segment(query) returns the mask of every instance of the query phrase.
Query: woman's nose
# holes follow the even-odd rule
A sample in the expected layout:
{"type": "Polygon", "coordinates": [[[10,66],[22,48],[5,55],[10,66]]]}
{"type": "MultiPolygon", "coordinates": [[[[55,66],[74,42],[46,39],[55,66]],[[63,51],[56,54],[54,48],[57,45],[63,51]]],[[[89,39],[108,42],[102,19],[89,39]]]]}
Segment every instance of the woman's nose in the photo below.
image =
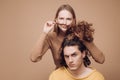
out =
{"type": "Polygon", "coordinates": [[[67,24],[67,20],[63,20],[63,24],[67,25],[65,24],[67,24]]]}

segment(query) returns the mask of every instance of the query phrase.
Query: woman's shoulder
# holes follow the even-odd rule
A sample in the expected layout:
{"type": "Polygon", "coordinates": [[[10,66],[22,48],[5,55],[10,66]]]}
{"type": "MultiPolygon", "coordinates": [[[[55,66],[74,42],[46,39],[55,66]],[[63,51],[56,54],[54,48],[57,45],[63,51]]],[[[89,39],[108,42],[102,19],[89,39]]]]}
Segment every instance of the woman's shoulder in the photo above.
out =
{"type": "Polygon", "coordinates": [[[47,36],[50,38],[54,38],[57,37],[57,33],[52,31],[53,32],[49,32],[47,36]]]}

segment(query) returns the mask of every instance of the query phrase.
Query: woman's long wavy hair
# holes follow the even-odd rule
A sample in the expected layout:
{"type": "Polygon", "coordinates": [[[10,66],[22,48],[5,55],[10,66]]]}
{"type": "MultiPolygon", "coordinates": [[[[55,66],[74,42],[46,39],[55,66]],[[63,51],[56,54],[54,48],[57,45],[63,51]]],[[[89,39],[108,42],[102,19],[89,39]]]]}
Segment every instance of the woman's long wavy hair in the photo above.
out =
{"type": "Polygon", "coordinates": [[[74,34],[78,37],[79,37],[80,40],[83,41],[91,42],[95,39],[93,38],[94,30],[91,26],[92,26],[92,24],[87,22],[88,21],[78,21],[76,25],[73,27],[71,27],[67,30],[66,35],[66,36],[72,33],[73,34],[74,34]]]}

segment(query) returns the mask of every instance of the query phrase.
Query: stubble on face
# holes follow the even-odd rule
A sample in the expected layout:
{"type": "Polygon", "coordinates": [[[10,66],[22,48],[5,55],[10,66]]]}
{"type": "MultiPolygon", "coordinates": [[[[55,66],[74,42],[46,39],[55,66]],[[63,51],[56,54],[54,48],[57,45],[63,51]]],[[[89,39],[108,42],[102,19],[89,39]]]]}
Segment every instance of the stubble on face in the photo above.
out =
{"type": "Polygon", "coordinates": [[[68,66],[69,70],[74,71],[75,71],[81,68],[82,67],[84,67],[83,60],[83,56],[81,52],[79,51],[78,46],[66,46],[64,49],[64,54],[66,63],[68,66]]]}

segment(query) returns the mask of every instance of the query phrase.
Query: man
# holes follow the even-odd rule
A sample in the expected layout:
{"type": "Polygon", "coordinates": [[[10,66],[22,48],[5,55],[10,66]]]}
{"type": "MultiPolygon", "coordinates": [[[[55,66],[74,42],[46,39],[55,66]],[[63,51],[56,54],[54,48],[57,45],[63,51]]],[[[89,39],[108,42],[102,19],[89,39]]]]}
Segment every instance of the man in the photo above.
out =
{"type": "Polygon", "coordinates": [[[95,69],[91,67],[89,67],[90,63],[90,61],[87,56],[86,53],[87,55],[88,51],[84,44],[80,40],[79,38],[73,35],[72,36],[70,35],[68,36],[64,39],[64,40],[62,44],[61,57],[61,64],[62,66],[56,70],[52,72],[49,78],[49,80],[104,80],[104,78],[102,74],[95,69]]]}

